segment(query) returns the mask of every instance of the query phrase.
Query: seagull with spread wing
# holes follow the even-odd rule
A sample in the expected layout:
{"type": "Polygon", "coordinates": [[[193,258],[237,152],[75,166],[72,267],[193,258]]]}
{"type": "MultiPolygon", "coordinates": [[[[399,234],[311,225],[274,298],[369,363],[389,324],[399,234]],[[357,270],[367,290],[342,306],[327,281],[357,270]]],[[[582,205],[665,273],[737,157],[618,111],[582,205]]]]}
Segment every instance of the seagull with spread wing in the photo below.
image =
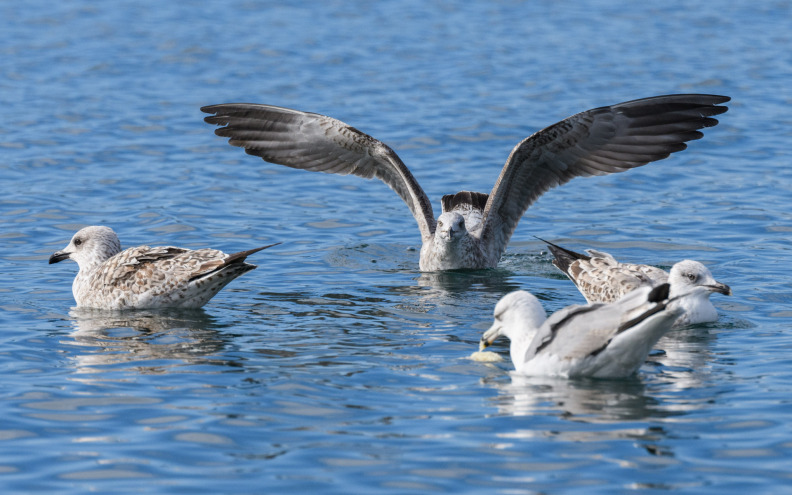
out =
{"type": "Polygon", "coordinates": [[[465,191],[441,197],[442,212],[436,221],[430,201],[409,170],[393,150],[382,142],[338,120],[323,115],[262,104],[235,103],[206,106],[200,110],[213,115],[204,118],[207,123],[223,126],[215,130],[216,135],[229,138],[229,143],[269,162],[305,170],[380,179],[398,194],[410,209],[418,224],[423,239],[419,265],[422,271],[493,268],[497,265],[522,215],[543,193],[576,177],[617,173],[665,158],[686,148],[685,142],[701,138],[700,129],[718,124],[714,116],[727,112],[728,96],[683,94],[651,97],[593,109],[571,116],[524,139],[511,152],[490,194],[465,191]]]}

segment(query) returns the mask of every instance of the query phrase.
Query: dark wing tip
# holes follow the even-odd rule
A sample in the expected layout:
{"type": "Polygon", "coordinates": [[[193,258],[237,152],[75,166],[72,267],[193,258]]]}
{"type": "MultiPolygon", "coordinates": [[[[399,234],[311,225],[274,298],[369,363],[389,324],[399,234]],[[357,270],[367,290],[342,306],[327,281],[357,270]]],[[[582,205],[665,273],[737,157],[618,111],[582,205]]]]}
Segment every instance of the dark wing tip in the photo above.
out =
{"type": "Polygon", "coordinates": [[[234,259],[239,259],[244,260],[246,257],[263,250],[272,247],[282,244],[282,242],[279,242],[256,248],[249,250],[243,251],[230,255],[227,261],[234,259]]]}
{"type": "Polygon", "coordinates": [[[683,103],[701,105],[718,105],[727,102],[731,100],[730,96],[693,93],[683,93],[681,94],[671,94],[655,96],[628,101],[620,104],[629,106],[634,105],[642,105],[648,102],[657,103],[683,103]]]}
{"type": "MultiPolygon", "coordinates": [[[[729,102],[731,99],[731,97],[723,95],[703,95],[701,96],[706,96],[710,98],[710,99],[714,101],[714,104],[719,104],[729,102]]],[[[726,108],[728,107],[723,107],[726,108]]]]}
{"type": "Polygon", "coordinates": [[[204,122],[215,125],[224,125],[228,123],[228,118],[219,116],[220,115],[212,115],[210,116],[204,117],[204,122]]]}
{"type": "Polygon", "coordinates": [[[307,114],[307,112],[301,112],[287,108],[264,104],[246,103],[224,103],[200,107],[200,110],[205,113],[214,114],[203,118],[206,123],[217,125],[226,125],[233,121],[238,121],[244,119],[251,118],[258,121],[262,116],[271,117],[274,115],[295,114],[307,114]]]}
{"type": "Polygon", "coordinates": [[[708,118],[728,112],[728,106],[717,106],[730,100],[729,97],[714,95],[689,94],[658,96],[634,100],[613,105],[609,108],[634,119],[645,117],[656,119],[661,116],[670,121],[693,120],[700,122],[710,123],[707,127],[717,124],[717,120],[708,118]]]}
{"type": "Polygon", "coordinates": [[[567,249],[538,237],[533,236],[545,243],[553,256],[552,264],[568,276],[576,284],[575,276],[570,271],[570,266],[576,261],[581,260],[588,261],[592,258],[590,256],[567,249]]]}
{"type": "Polygon", "coordinates": [[[592,258],[590,256],[567,249],[551,242],[538,237],[534,236],[535,237],[546,244],[553,255],[557,258],[570,258],[572,261],[577,260],[583,260],[588,261],[592,258]]]}
{"type": "Polygon", "coordinates": [[[266,107],[267,105],[256,104],[252,103],[223,103],[219,104],[216,104],[200,107],[200,110],[205,113],[217,114],[221,112],[244,111],[252,110],[258,107],[266,107]]]}
{"type": "Polygon", "coordinates": [[[664,283],[659,285],[652,289],[648,295],[648,302],[655,303],[659,303],[669,298],[670,288],[670,284],[664,283]]]}

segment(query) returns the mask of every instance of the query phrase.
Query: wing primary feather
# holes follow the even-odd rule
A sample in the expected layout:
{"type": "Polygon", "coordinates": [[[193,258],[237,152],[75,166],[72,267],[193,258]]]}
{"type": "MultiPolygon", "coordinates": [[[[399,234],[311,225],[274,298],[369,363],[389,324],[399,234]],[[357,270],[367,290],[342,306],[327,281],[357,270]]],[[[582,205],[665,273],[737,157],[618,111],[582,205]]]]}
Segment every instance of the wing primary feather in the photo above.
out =
{"type": "Polygon", "coordinates": [[[323,115],[267,105],[243,103],[231,103],[201,107],[203,112],[214,114],[204,118],[206,123],[222,126],[214,131],[217,135],[229,139],[229,144],[244,148],[246,153],[274,163],[297,169],[341,175],[351,174],[364,178],[377,177],[397,193],[410,209],[417,222],[424,240],[431,238],[435,228],[435,220],[430,201],[409,170],[393,150],[384,143],[359,130],[340,121],[323,115]]]}
{"type": "Polygon", "coordinates": [[[726,112],[728,107],[718,105],[730,101],[729,97],[713,95],[683,94],[651,97],[593,109],[576,114],[535,133],[522,141],[512,150],[489,196],[483,219],[482,240],[493,243],[492,249],[502,253],[522,215],[531,204],[544,193],[577,177],[621,172],[666,158],[671,154],[687,149],[687,142],[701,138],[703,134],[698,130],[716,125],[719,121],[711,117],[726,112]]]}

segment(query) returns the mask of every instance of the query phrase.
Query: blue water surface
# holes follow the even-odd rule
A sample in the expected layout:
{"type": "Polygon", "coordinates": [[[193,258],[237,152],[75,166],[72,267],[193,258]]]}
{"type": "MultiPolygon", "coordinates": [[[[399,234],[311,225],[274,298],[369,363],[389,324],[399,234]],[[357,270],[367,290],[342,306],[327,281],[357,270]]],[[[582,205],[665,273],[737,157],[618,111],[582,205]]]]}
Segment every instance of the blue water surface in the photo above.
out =
{"type": "Polygon", "coordinates": [[[792,222],[790,2],[573,2],[309,1],[305,2],[191,1],[44,2],[0,2],[0,151],[2,271],[0,278],[0,487],[3,493],[355,493],[782,493],[792,490],[792,288],[790,273],[792,222]],[[271,165],[231,147],[202,121],[201,105],[239,101],[275,104],[334,116],[390,144],[413,171],[439,212],[439,196],[468,188],[488,193],[513,145],[538,129],[588,108],[659,94],[694,92],[731,95],[730,111],[705,136],[671,158],[627,173],[574,181],[541,197],[524,216],[498,269],[433,275],[418,272],[419,231],[403,202],[379,181],[308,173],[271,165]],[[583,299],[554,266],[535,234],[575,249],[600,248],[624,260],[668,267],[685,257],[700,260],[735,291],[733,297],[713,296],[720,321],[675,332],[662,339],[636,377],[616,381],[523,379],[509,375],[510,362],[487,364],[469,360],[500,296],[522,287],[538,295],[550,312],[583,299]],[[125,247],[141,244],[210,247],[231,251],[284,242],[253,257],[260,268],[236,280],[199,312],[141,311],[116,314],[73,309],[74,263],[46,264],[79,227],[95,224],[113,226],[125,247]]]}

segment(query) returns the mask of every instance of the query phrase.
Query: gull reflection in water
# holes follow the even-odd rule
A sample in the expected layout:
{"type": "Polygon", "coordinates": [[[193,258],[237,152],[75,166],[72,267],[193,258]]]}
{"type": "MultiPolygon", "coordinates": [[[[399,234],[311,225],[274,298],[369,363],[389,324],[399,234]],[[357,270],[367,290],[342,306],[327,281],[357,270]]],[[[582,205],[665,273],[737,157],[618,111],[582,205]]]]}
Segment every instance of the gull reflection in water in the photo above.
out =
{"type": "Polygon", "coordinates": [[[519,283],[513,280],[515,276],[513,272],[501,269],[491,269],[489,270],[452,270],[440,272],[422,272],[415,279],[415,285],[402,288],[401,292],[409,297],[403,299],[400,306],[406,309],[419,312],[428,312],[441,306],[444,312],[454,308],[461,308],[460,318],[470,312],[470,307],[481,302],[481,293],[491,293],[494,298],[501,294],[520,289],[519,283]]]}
{"type": "Polygon", "coordinates": [[[487,383],[498,389],[499,395],[495,400],[499,413],[515,416],[530,416],[538,414],[551,414],[571,420],[592,423],[613,423],[644,419],[658,414],[658,402],[645,394],[645,386],[639,379],[634,377],[619,380],[571,379],[560,377],[526,376],[511,372],[511,380],[506,382],[500,380],[487,383]]]}
{"type": "Polygon", "coordinates": [[[713,382],[711,370],[716,358],[712,350],[717,335],[710,330],[717,328],[715,323],[677,329],[673,330],[660,339],[648,359],[648,365],[655,365],[661,373],[661,378],[666,382],[668,389],[676,391],[696,389],[700,389],[711,386],[713,382]]]}
{"type": "Polygon", "coordinates": [[[507,450],[515,448],[526,440],[551,438],[572,444],[629,440],[651,456],[673,457],[674,453],[665,443],[667,432],[662,426],[663,418],[681,414],[665,409],[662,402],[647,394],[645,386],[638,377],[617,380],[569,379],[557,377],[530,377],[512,373],[509,381],[485,379],[486,384],[498,390],[498,396],[491,399],[500,416],[507,416],[513,419],[501,425],[496,436],[501,440],[499,448],[507,450]]]}
{"type": "Polygon", "coordinates": [[[503,448],[511,448],[518,439],[546,438],[551,437],[568,442],[593,442],[626,439],[633,440],[651,456],[674,457],[674,452],[665,442],[667,433],[662,424],[668,421],[676,421],[694,411],[705,409],[710,395],[705,393],[679,394],[679,389],[700,389],[705,391],[710,381],[707,370],[713,358],[708,345],[713,337],[704,329],[693,328],[685,330],[677,330],[663,338],[657,346],[665,351],[656,350],[638,374],[630,378],[617,380],[569,379],[560,377],[526,376],[509,371],[509,379],[504,380],[502,367],[512,365],[507,359],[502,365],[486,364],[493,371],[483,379],[484,384],[497,390],[498,396],[488,399],[501,416],[511,417],[517,420],[509,423],[514,427],[501,430],[497,436],[510,443],[503,444],[503,448]]]}
{"type": "Polygon", "coordinates": [[[202,310],[157,310],[111,311],[74,308],[69,312],[74,331],[70,333],[71,340],[62,342],[81,348],[73,356],[78,372],[85,373],[101,372],[103,366],[134,363],[136,371],[144,373],[167,373],[170,367],[186,363],[193,364],[227,364],[225,359],[211,357],[218,354],[225,347],[225,343],[212,318],[202,310]]]}

